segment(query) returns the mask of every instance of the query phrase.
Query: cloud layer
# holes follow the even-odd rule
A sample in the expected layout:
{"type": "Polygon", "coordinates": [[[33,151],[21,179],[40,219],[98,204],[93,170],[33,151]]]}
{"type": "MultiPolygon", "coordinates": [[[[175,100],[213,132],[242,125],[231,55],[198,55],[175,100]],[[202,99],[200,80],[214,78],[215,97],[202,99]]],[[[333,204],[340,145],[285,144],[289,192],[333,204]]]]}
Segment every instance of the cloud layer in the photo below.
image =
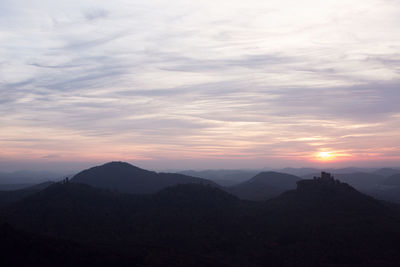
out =
{"type": "Polygon", "coordinates": [[[400,132],[400,31],[400,7],[396,1],[383,0],[351,1],[265,1],[251,0],[243,2],[234,0],[192,1],[86,1],[3,0],[0,4],[0,161],[84,161],[121,159],[161,168],[179,168],[171,162],[187,162],[188,166],[202,168],[218,162],[223,167],[254,167],[313,164],[313,156],[319,151],[332,151],[346,164],[357,162],[397,163],[400,158],[398,139],[400,132]]]}

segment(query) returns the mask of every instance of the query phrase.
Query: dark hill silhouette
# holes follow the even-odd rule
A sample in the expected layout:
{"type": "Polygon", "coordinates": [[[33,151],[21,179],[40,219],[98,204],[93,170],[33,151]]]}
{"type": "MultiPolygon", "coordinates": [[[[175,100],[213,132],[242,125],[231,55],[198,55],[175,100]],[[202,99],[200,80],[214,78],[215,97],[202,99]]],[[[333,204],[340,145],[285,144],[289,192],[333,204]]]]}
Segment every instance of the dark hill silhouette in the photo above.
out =
{"type": "Polygon", "coordinates": [[[277,196],[283,192],[292,189],[296,188],[296,182],[302,178],[293,175],[275,172],[261,172],[249,180],[232,187],[228,188],[228,191],[242,199],[260,201],[266,200],[277,196]]]}
{"type": "Polygon", "coordinates": [[[64,267],[87,266],[158,266],[162,265],[167,266],[223,266],[220,263],[195,254],[189,254],[181,253],[170,248],[155,247],[147,248],[138,246],[129,249],[125,249],[120,247],[100,246],[95,246],[74,241],[40,235],[18,230],[6,223],[0,225],[0,266],[34,266],[49,267],[60,266],[64,267]]]}
{"type": "Polygon", "coordinates": [[[82,183],[90,185],[95,187],[118,191],[125,193],[143,194],[154,193],[166,187],[178,184],[195,183],[202,183],[217,186],[216,184],[208,180],[174,173],[158,173],[142,169],[125,162],[111,162],[103,165],[91,168],[83,171],[74,176],[71,182],[82,183]]]}
{"type": "Polygon", "coordinates": [[[122,194],[92,187],[87,184],[71,183],[57,183],[36,194],[10,205],[0,213],[0,221],[7,222],[21,229],[44,235],[64,238],[86,243],[90,241],[90,245],[107,244],[111,247],[135,251],[139,248],[145,253],[160,253],[159,257],[164,261],[172,261],[171,266],[205,266],[224,266],[225,258],[206,253],[231,242],[238,234],[235,228],[242,204],[239,199],[213,186],[198,184],[183,184],[164,189],[153,195],[142,195],[122,194]],[[173,261],[176,256],[178,261],[173,261]]]}
{"type": "Polygon", "coordinates": [[[386,207],[382,203],[371,197],[361,193],[348,184],[339,181],[330,176],[325,176],[317,178],[298,181],[296,190],[287,191],[276,198],[268,202],[270,206],[277,202],[285,213],[289,209],[293,212],[321,212],[329,214],[329,216],[333,216],[334,212],[356,212],[369,214],[370,213],[386,211],[386,207]]]}
{"type": "Polygon", "coordinates": [[[55,238],[48,237],[17,230],[7,223],[0,225],[0,266],[40,266],[44,267],[63,266],[86,266],[90,265],[101,266],[143,266],[143,257],[137,254],[96,247],[94,248],[77,242],[55,238]]]}
{"type": "Polygon", "coordinates": [[[194,184],[184,184],[164,189],[153,195],[142,195],[122,194],[77,183],[57,183],[19,202],[9,205],[4,212],[8,222],[28,231],[50,235],[55,234],[64,238],[70,238],[83,241],[88,237],[93,240],[101,241],[105,239],[114,241],[129,238],[130,232],[143,228],[154,227],[160,230],[170,227],[180,227],[175,234],[176,237],[183,228],[182,221],[186,221],[189,225],[202,227],[205,218],[215,223],[214,218],[231,211],[240,205],[240,201],[235,197],[217,188],[208,185],[194,184]]]}
{"type": "Polygon", "coordinates": [[[53,184],[53,182],[47,182],[35,185],[22,189],[10,191],[0,191],[0,207],[6,205],[10,203],[15,202],[29,196],[34,194],[44,189],[53,184]]]}
{"type": "Polygon", "coordinates": [[[283,193],[279,197],[263,202],[243,201],[215,187],[201,184],[182,184],[166,188],[152,195],[141,195],[123,194],[76,183],[58,183],[8,206],[0,212],[0,221],[6,221],[19,229],[58,238],[67,238],[92,247],[107,248],[130,252],[134,255],[141,255],[144,259],[155,258],[159,260],[150,264],[145,260],[143,265],[174,265],[189,266],[193,265],[193,259],[202,259],[203,266],[209,263],[220,266],[284,266],[369,265],[382,266],[399,264],[400,258],[400,227],[398,206],[378,201],[357,191],[349,185],[324,176],[325,179],[306,180],[298,181],[296,189],[283,193]],[[153,256],[162,254],[166,257],[153,256]]]}
{"type": "Polygon", "coordinates": [[[192,176],[194,177],[198,177],[214,181],[222,186],[231,186],[247,180],[255,176],[260,171],[250,170],[206,170],[200,171],[186,170],[179,173],[186,175],[192,176]]]}
{"type": "MultiPolygon", "coordinates": [[[[398,262],[400,258],[392,252],[400,250],[398,242],[400,238],[399,219],[399,207],[388,203],[381,202],[359,192],[347,184],[326,176],[323,178],[299,181],[296,189],[284,193],[274,199],[267,201],[265,206],[266,212],[271,216],[265,217],[265,235],[273,235],[284,252],[289,254],[294,250],[301,250],[303,255],[310,255],[312,261],[324,254],[323,258],[332,264],[347,265],[385,265],[389,262],[398,262]],[[392,251],[382,257],[377,255],[384,255],[387,251],[392,251]]],[[[296,255],[296,265],[310,265],[304,263],[304,257],[296,255]]]]}
{"type": "Polygon", "coordinates": [[[215,208],[222,209],[228,208],[230,206],[235,205],[239,202],[238,198],[218,188],[210,186],[199,186],[195,184],[182,184],[177,186],[169,187],[160,191],[152,197],[158,202],[161,202],[165,205],[174,208],[185,208],[194,210],[201,207],[208,210],[215,209],[215,208]]]}
{"type": "MultiPolygon", "coordinates": [[[[124,225],[123,216],[129,216],[125,213],[132,211],[126,209],[126,205],[130,205],[129,196],[124,200],[125,196],[105,190],[94,188],[88,185],[75,183],[69,183],[65,184],[57,183],[35,194],[25,198],[18,202],[8,205],[6,209],[7,221],[19,228],[32,232],[49,235],[56,234],[57,237],[74,238],[80,241],[82,234],[89,236],[97,236],[100,240],[102,237],[101,231],[106,231],[108,225],[124,225]],[[83,234],[79,229],[85,229],[83,234]]],[[[119,238],[116,234],[114,238],[119,238]]],[[[132,206],[132,210],[136,207],[132,206]]]]}

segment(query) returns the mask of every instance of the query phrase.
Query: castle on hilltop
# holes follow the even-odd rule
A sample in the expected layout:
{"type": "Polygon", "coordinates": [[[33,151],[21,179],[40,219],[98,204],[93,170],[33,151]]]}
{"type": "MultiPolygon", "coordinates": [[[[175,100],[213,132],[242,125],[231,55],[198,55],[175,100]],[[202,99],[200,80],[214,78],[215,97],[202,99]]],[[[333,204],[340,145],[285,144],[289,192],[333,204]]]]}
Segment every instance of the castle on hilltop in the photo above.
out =
{"type": "Polygon", "coordinates": [[[315,188],[326,187],[330,187],[337,184],[340,184],[340,181],[334,179],[334,176],[329,173],[325,172],[321,172],[321,176],[320,177],[314,176],[314,178],[312,179],[301,180],[297,182],[297,189],[301,189],[299,190],[306,189],[315,188]]]}
{"type": "Polygon", "coordinates": [[[329,173],[325,172],[321,172],[321,177],[316,177],[315,175],[313,179],[315,180],[330,181],[335,181],[334,178],[334,176],[329,173]]]}

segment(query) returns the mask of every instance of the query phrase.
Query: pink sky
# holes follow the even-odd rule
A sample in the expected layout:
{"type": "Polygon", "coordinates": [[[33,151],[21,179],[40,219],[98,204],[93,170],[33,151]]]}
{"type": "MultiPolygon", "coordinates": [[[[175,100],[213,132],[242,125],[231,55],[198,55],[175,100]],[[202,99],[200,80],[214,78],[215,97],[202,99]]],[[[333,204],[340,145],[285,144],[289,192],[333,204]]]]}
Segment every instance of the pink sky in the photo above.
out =
{"type": "Polygon", "coordinates": [[[68,1],[5,0],[0,3],[0,149],[0,170],[36,168],[75,168],[119,159],[152,169],[254,168],[296,166],[400,166],[400,53],[400,5],[395,1],[386,0],[324,1],[257,1],[218,0],[214,1],[137,1],[117,0],[112,2],[100,0],[68,1]],[[330,160],[321,160],[317,155],[322,152],[330,152],[330,160]]]}

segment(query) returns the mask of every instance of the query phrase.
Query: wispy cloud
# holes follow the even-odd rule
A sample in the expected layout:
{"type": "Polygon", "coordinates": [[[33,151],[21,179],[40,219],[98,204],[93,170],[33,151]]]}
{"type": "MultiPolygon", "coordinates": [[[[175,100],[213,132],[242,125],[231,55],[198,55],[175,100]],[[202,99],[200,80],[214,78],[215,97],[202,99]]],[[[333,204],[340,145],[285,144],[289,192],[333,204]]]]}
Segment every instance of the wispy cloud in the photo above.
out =
{"type": "Polygon", "coordinates": [[[326,149],[364,160],[398,160],[400,156],[400,148],[396,145],[400,129],[399,87],[400,9],[395,1],[370,0],[366,1],[276,1],[176,1],[172,2],[158,1],[49,1],[5,0],[0,2],[0,135],[1,157],[10,160],[40,159],[66,161],[73,159],[135,159],[165,166],[175,159],[190,159],[202,166],[210,159],[217,159],[226,166],[240,162],[244,166],[288,165],[297,160],[303,165],[317,151],[326,149]]]}

